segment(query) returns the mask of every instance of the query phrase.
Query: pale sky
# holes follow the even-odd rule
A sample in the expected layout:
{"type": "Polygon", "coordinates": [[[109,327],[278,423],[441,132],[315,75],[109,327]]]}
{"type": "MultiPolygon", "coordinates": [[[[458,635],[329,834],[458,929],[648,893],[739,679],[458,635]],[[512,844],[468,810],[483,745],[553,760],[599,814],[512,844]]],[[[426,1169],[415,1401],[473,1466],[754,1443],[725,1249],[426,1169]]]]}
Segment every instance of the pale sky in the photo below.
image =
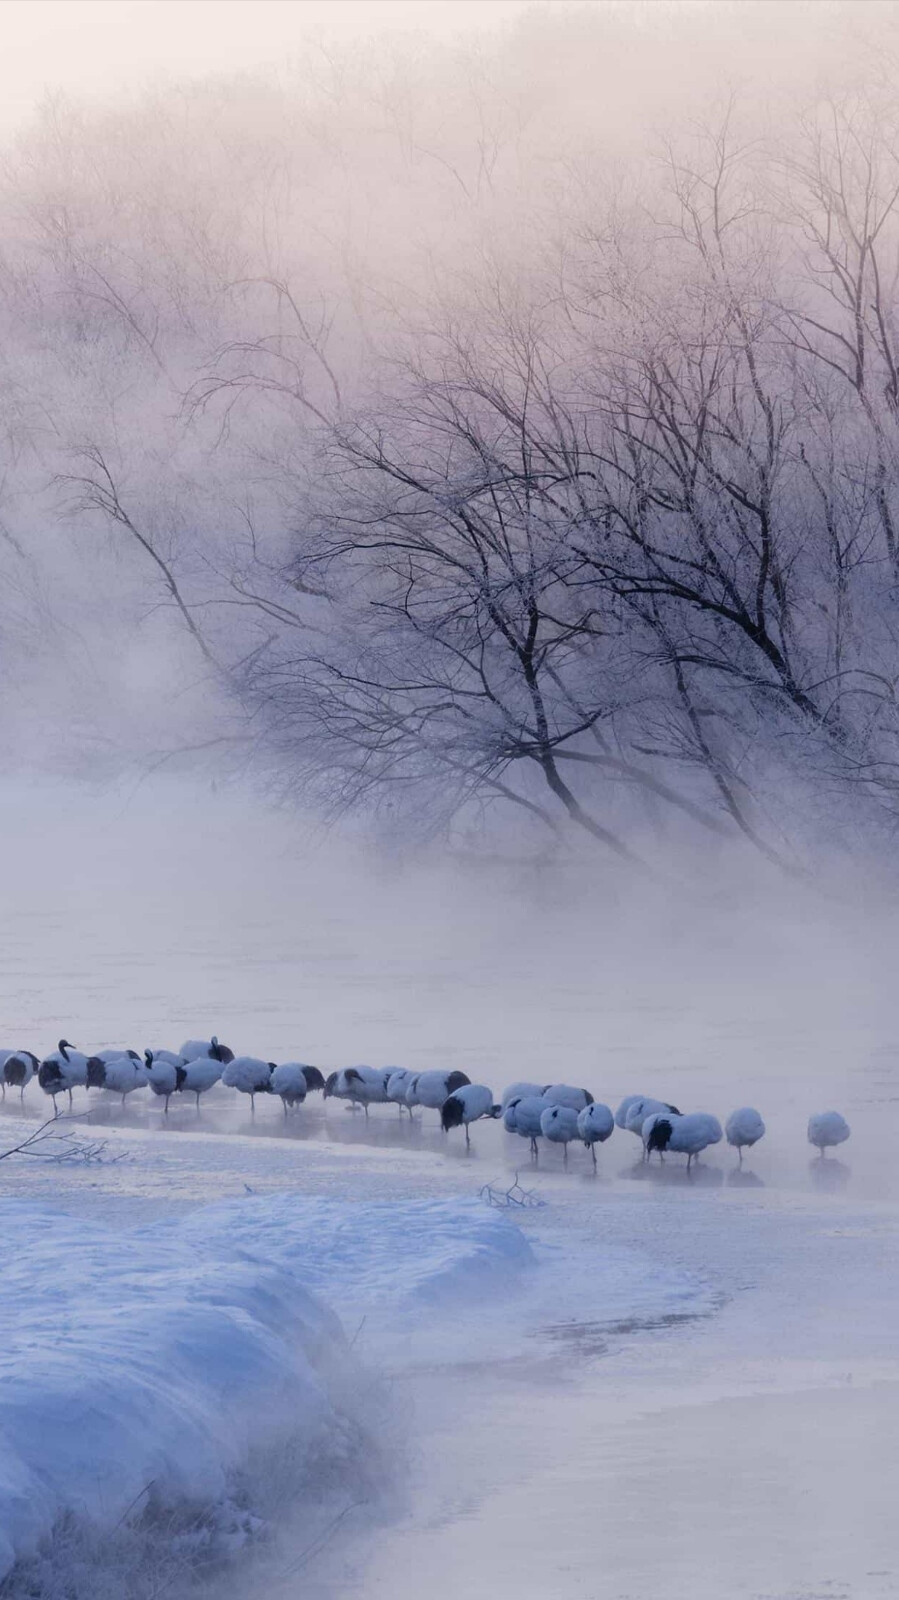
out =
{"type": "MultiPolygon", "coordinates": [[[[0,128],[7,132],[21,122],[50,89],[91,96],[112,96],[162,76],[185,77],[253,69],[285,61],[300,49],[305,38],[343,40],[389,31],[414,30],[442,37],[496,26],[534,5],[534,0],[0,0],[0,128]]],[[[567,4],[571,0],[536,0],[538,4],[567,4]]]]}

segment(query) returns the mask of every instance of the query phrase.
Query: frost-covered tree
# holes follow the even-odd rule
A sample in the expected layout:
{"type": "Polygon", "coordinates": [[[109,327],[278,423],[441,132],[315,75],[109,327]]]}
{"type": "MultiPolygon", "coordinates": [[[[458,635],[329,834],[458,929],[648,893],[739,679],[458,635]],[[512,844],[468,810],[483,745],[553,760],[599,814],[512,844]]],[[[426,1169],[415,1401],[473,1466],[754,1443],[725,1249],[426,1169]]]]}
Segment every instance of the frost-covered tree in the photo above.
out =
{"type": "Polygon", "coordinates": [[[790,84],[792,113],[771,82],[767,118],[749,112],[750,96],[709,110],[705,133],[683,123],[695,105],[669,67],[678,50],[707,59],[710,87],[738,41],[748,63],[775,14],[762,5],[702,19],[601,14],[526,18],[494,48],[322,55],[293,78],[162,91],[138,103],[88,112],[56,103],[7,156],[0,193],[4,384],[0,401],[0,564],[9,682],[28,664],[37,699],[90,764],[247,749],[288,788],[336,810],[363,808],[424,832],[462,817],[515,814],[545,834],[574,830],[624,859],[639,857],[646,830],[736,837],[784,860],[815,825],[844,836],[895,829],[897,682],[899,142],[887,81],[893,34],[876,10],[836,11],[790,84]],[[657,117],[652,165],[619,79],[635,27],[657,117]],[[846,89],[819,98],[815,78],[841,59],[846,89]],[[873,18],[881,79],[862,38],[873,18]],[[30,635],[54,641],[31,664],[30,635]]]}

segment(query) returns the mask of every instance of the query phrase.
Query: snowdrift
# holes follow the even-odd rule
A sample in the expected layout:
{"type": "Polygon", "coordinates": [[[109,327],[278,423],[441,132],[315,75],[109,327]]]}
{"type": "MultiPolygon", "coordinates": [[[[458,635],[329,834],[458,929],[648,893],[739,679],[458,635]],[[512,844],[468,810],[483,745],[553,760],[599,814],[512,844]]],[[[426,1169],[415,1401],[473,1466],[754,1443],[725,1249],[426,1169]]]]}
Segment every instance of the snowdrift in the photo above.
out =
{"type": "Polygon", "coordinates": [[[30,1554],[66,1513],[112,1530],[148,1492],[162,1504],[213,1504],[227,1496],[229,1477],[252,1452],[299,1439],[311,1452],[342,1427],[337,1370],[351,1359],[340,1324],[319,1293],[383,1304],[436,1303],[502,1282],[531,1261],[528,1244],[512,1224],[473,1205],[355,1206],[282,1195],[204,1208],[182,1220],[113,1233],[51,1209],[11,1200],[0,1204],[4,1249],[0,1278],[0,1577],[30,1554]]]}
{"type": "Polygon", "coordinates": [[[531,1242],[509,1217],[474,1200],[373,1203],[282,1194],[221,1202],[134,1228],[101,1228],[83,1218],[16,1200],[0,1202],[4,1249],[0,1271],[0,1580],[69,1517],[105,1537],[146,1504],[167,1512],[229,1506],[231,1489],[249,1461],[286,1449],[305,1483],[315,1484],[317,1462],[346,1459],[360,1439],[345,1405],[359,1349],[386,1371],[399,1364],[534,1359],[533,1339],[592,1338],[596,1330],[635,1329],[710,1310],[709,1288],[660,1261],[577,1230],[530,1226],[531,1242]],[[366,1334],[354,1350],[342,1332],[351,1318],[366,1334]]]}
{"type": "Polygon", "coordinates": [[[202,1248],[228,1249],[238,1244],[255,1257],[299,1273],[307,1287],[347,1306],[393,1311],[435,1308],[482,1297],[486,1288],[494,1297],[534,1263],[532,1249],[524,1235],[507,1217],[476,1200],[433,1201],[410,1204],[356,1202],[281,1195],[221,1202],[170,1225],[174,1236],[202,1248]]]}

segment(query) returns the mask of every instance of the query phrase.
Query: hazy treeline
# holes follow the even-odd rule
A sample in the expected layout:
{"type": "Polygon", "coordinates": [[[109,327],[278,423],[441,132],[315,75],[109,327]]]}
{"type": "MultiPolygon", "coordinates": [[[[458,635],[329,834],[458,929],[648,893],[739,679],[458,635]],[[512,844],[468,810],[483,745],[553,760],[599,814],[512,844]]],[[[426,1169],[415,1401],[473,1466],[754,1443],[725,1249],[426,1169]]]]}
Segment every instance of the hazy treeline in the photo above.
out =
{"type": "Polygon", "coordinates": [[[899,810],[899,115],[894,89],[896,9],[758,6],[539,13],[506,32],[441,55],[423,43],[314,56],[280,77],[157,91],[132,104],[89,109],[51,103],[5,158],[2,191],[2,631],[9,747],[32,759],[49,740],[68,764],[166,760],[199,752],[252,763],[334,811],[362,806],[416,831],[517,812],[538,835],[577,829],[618,855],[639,854],[648,831],[735,838],[788,860],[821,831],[846,841],[892,833],[899,810]]]}

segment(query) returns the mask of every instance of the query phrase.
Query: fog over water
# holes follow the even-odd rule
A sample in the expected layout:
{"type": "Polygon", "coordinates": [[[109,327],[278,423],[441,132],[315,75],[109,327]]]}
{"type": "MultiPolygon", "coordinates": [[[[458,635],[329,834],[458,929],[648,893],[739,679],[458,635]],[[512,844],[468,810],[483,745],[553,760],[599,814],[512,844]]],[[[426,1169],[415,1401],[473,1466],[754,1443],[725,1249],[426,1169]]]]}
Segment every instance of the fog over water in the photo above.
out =
{"type": "Polygon", "coordinates": [[[363,839],[333,835],[232,787],[210,789],[159,777],[135,789],[73,789],[64,783],[5,786],[2,797],[3,875],[7,913],[3,943],[7,1031],[47,1050],[61,1034],[92,1050],[123,1039],[170,1044],[202,1026],[242,1048],[275,1059],[310,1059],[331,1070],[349,1061],[460,1068],[475,1080],[498,1084],[520,1077],[574,1079],[614,1104],[636,1082],[700,1101],[705,1088],[746,1103],[775,1101],[800,1124],[808,1096],[882,1100],[895,1066],[890,992],[897,913],[889,898],[850,882],[784,885],[775,869],[725,860],[714,871],[685,855],[678,871],[636,888],[599,867],[584,846],[564,859],[530,861],[434,849],[384,856],[363,839]]]}
{"type": "MultiPolygon", "coordinates": [[[[314,1378],[338,1420],[321,1457],[304,1457],[306,1416],[289,1391],[279,1405],[296,1436],[225,1441],[224,1492],[103,1522],[87,1474],[30,1542],[8,1532],[45,1502],[44,1467],[22,1492],[0,1462],[1,1600],[421,1600],[659,1600],[878,1600],[899,1593],[892,1510],[899,1397],[896,1353],[899,873],[899,306],[899,4],[288,2],[0,4],[0,833],[2,1046],[159,1049],[212,1035],[262,1061],[458,1069],[496,1094],[514,1080],[581,1085],[604,1103],[638,1092],[715,1116],[758,1106],[768,1131],[742,1164],[723,1140],[688,1171],[681,1156],[643,1162],[640,1141],[621,1128],[598,1151],[529,1144],[492,1118],[443,1134],[436,1111],[308,1097],[298,1109],[216,1084],[202,1099],[75,1090],[62,1156],[0,1162],[10,1240],[0,1336],[0,1414],[26,1371],[56,1470],[60,1358],[85,1339],[150,1388],[198,1306],[187,1262],[222,1271],[267,1350],[295,1331],[274,1316],[285,1282],[321,1297],[343,1323],[314,1378]],[[127,1338],[90,1303],[103,1275],[102,1229],[130,1295],[127,1338]],[[831,1107],[847,1116],[852,1138],[825,1158],[806,1142],[808,1116],[831,1107]],[[29,1289],[28,1227],[57,1264],[29,1289]]],[[[51,1103],[36,1081],[2,1099],[3,1151],[39,1127],[51,1103]]],[[[79,1405],[103,1409],[90,1363],[76,1364],[79,1405]]],[[[178,1455],[178,1438],[138,1473],[151,1486],[178,1455]]]]}

